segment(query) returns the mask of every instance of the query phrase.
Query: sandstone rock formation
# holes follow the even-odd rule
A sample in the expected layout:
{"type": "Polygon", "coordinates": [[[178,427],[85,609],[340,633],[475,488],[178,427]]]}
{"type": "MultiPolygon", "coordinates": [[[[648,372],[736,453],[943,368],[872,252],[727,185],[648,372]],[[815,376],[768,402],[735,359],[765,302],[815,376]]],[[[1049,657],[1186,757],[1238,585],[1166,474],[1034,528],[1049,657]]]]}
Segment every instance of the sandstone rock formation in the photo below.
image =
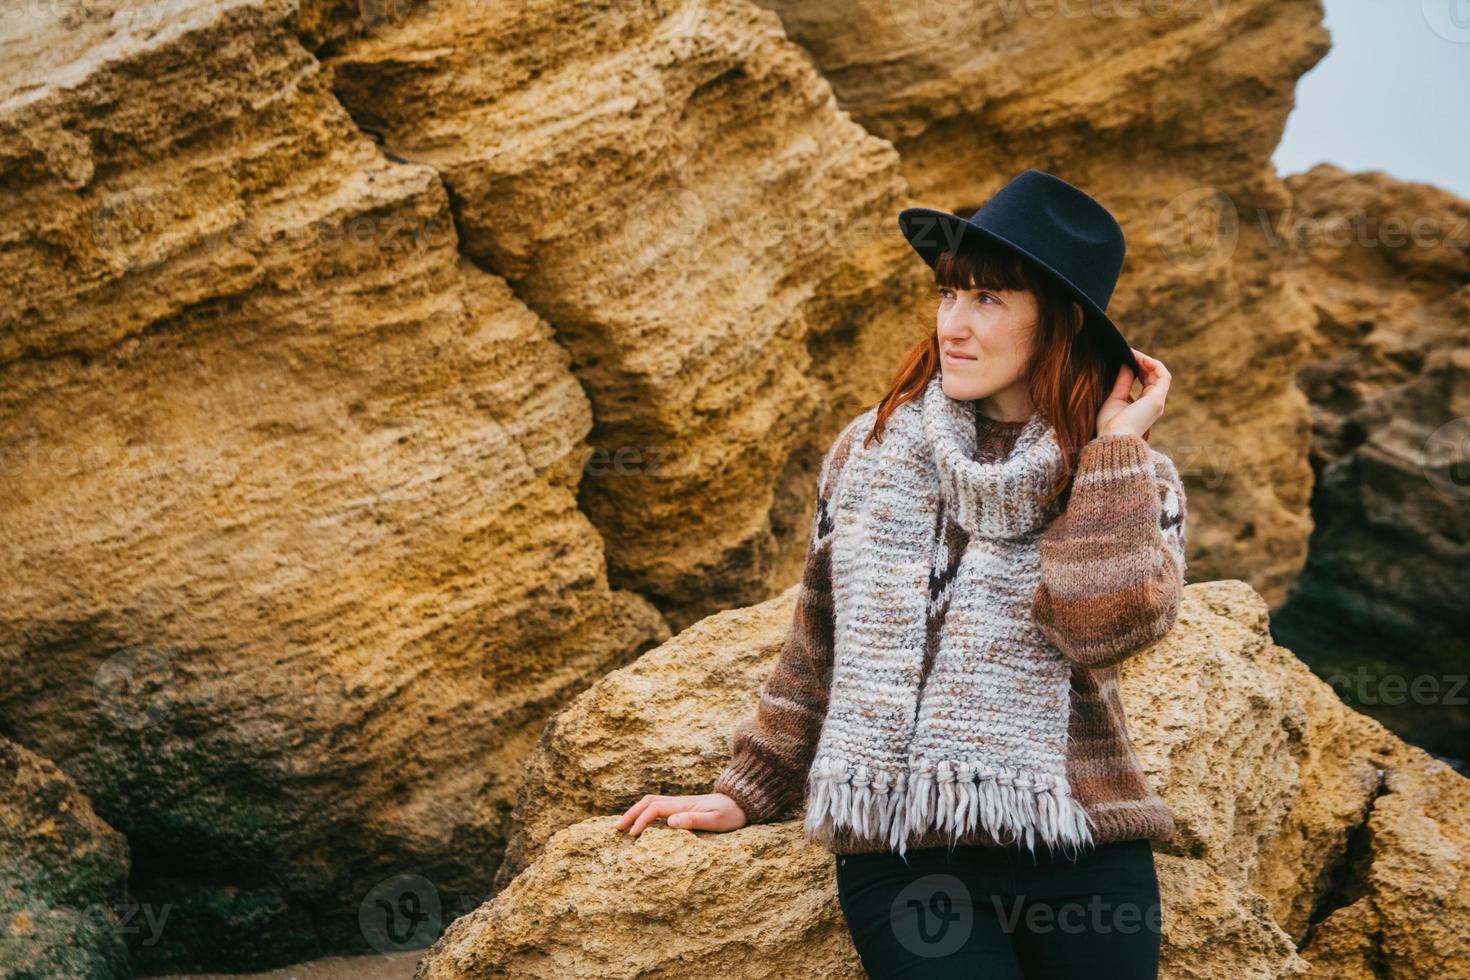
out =
{"type": "Polygon", "coordinates": [[[593,415],[565,350],[504,282],[461,257],[447,193],[431,167],[393,163],[353,125],[284,21],[293,5],[241,1],[159,5],[142,1],[38,5],[22,33],[7,38],[0,101],[0,193],[8,218],[0,243],[0,555],[7,577],[0,623],[0,728],[56,762],[132,842],[136,897],[179,906],[180,928],[141,965],[191,967],[225,955],[239,968],[362,945],[357,906],[376,881],[408,871],[478,901],[490,886],[525,751],[546,717],[594,678],[670,634],[646,599],[608,587],[601,538],[576,503],[593,415]]]}
{"type": "Polygon", "coordinates": [[[52,763],[0,737],[0,976],[107,979],[131,977],[123,934],[121,909],[129,861],[126,839],[95,815],[86,796],[52,763]]]}
{"type": "MultiPolygon", "coordinates": [[[[1243,581],[1188,585],[1179,623],[1167,638],[1126,665],[1124,682],[1130,729],[1148,777],[1175,812],[1179,835],[1156,850],[1165,900],[1165,976],[1234,979],[1245,976],[1311,975],[1397,977],[1449,975],[1470,953],[1470,781],[1349,709],[1289,651],[1271,642],[1266,602],[1243,581]]],[[[524,838],[502,871],[523,867],[492,902],[453,924],[420,969],[423,980],[494,976],[726,975],[740,977],[802,975],[860,976],[832,892],[830,860],[801,835],[800,816],[727,834],[670,830],[661,821],[635,840],[614,829],[618,815],[646,792],[701,793],[728,758],[730,734],[754,706],[790,624],[797,588],[759,606],[715,615],[600,681],[553,719],[530,761],[520,809],[524,838]]]]}
{"type": "Polygon", "coordinates": [[[1369,663],[1376,677],[1348,683],[1346,691],[1412,740],[1470,762],[1470,688],[1463,687],[1470,590],[1470,480],[1465,469],[1470,437],[1470,203],[1429,185],[1401,182],[1381,173],[1350,174],[1326,164],[1287,179],[1294,205],[1275,232],[1291,240],[1304,259],[1291,273],[1316,313],[1310,356],[1297,378],[1313,408],[1314,523],[1310,561],[1274,624],[1286,642],[1301,642],[1303,654],[1329,674],[1350,663],[1369,663]],[[1428,684],[1427,690],[1393,690],[1385,681],[1393,676],[1428,684]]]}
{"type": "MultiPolygon", "coordinates": [[[[1037,16],[996,4],[812,3],[727,0],[485,4],[472,0],[47,0],[7,8],[0,26],[0,333],[0,731],[59,766],[7,749],[60,812],[76,816],[77,901],[118,887],[130,848],[132,900],[176,907],[168,944],[135,951],[135,968],[259,967],[364,944],[359,904],[390,876],[418,875],[468,911],[499,883],[507,892],[457,925],[427,969],[685,972],[694,961],[735,971],[801,950],[802,962],[852,970],[818,855],[782,824],[720,838],[652,833],[637,847],[608,839],[613,812],[650,788],[706,788],[776,651],[794,593],[744,610],[798,577],[816,463],[839,424],[878,394],[902,351],[933,327],[926,273],[893,226],[902,205],[975,206],[1023,166],[1040,166],[1086,185],[1122,217],[1132,249],[1113,309],[1136,345],[1167,360],[1177,384],[1157,440],[1191,484],[1191,578],[1249,578],[1194,589],[1186,626],[1135,675],[1145,753],[1186,832],[1162,861],[1177,903],[1172,960],[1292,973],[1314,959],[1350,975],[1463,950],[1463,933],[1431,931],[1413,903],[1426,894],[1461,918],[1462,784],[1341,706],[1266,634],[1265,618],[1306,558],[1308,400],[1289,382],[1316,340],[1349,323],[1348,269],[1272,240],[1261,223],[1294,202],[1268,163],[1298,78],[1327,48],[1314,0],[1198,8],[1214,20],[1037,16]],[[700,931],[625,889],[687,880],[694,866],[703,888],[771,898],[770,918],[700,931]],[[597,929],[660,922],[661,945],[577,946],[536,904],[587,899],[556,875],[592,861],[597,929]],[[689,625],[679,638],[608,678],[544,728],[579,691],[689,625]],[[958,58],[935,32],[979,39],[958,58]],[[1435,868],[1401,859],[1420,846],[1435,868]]],[[[1382,349],[1366,375],[1311,354],[1307,392],[1327,378],[1358,393],[1318,417],[1325,477],[1384,466],[1372,447],[1391,444],[1390,482],[1403,481],[1404,433],[1378,421],[1406,400],[1416,421],[1455,399],[1461,360],[1416,342],[1382,349]]],[[[73,934],[100,974],[118,965],[115,942],[28,906],[10,916],[4,956],[42,957],[73,934]]],[[[1390,588],[1375,609],[1451,617],[1452,592],[1390,588]]],[[[1454,528],[1420,503],[1399,519],[1453,560],[1454,528]]],[[[1453,259],[1393,271],[1441,286],[1461,274],[1453,259]]],[[[1291,187],[1311,209],[1359,189],[1291,187]]],[[[1383,548],[1362,567],[1401,577],[1402,555],[1383,548]]],[[[1368,572],[1334,582],[1336,601],[1359,601],[1368,572]]],[[[1425,328],[1463,322],[1463,290],[1425,328]]]]}
{"type": "Polygon", "coordinates": [[[699,777],[714,765],[716,773],[728,760],[729,720],[754,709],[751,698],[773,666],[773,653],[785,636],[800,584],[778,597],[752,607],[727,611],[702,620],[629,666],[603,677],[567,708],[551,717],[526,762],[525,787],[515,809],[515,831],[496,879],[496,889],[504,887],[539,855],[548,840],[560,829],[610,811],[611,801],[627,799],[629,806],[646,793],[700,791],[699,777]]]}
{"type": "Polygon", "coordinates": [[[1293,380],[1313,317],[1286,274],[1291,254],[1275,247],[1260,225],[1291,204],[1270,160],[1293,103],[1294,82],[1329,50],[1319,0],[1251,0],[1234,4],[1082,5],[964,0],[935,4],[856,0],[836,6],[815,0],[760,0],[779,12],[790,36],[808,48],[846,110],[869,131],[894,143],[915,201],[955,211],[979,206],[1014,174],[1033,165],[1086,187],[1118,216],[1129,241],[1128,259],[1109,310],[1133,345],[1164,360],[1174,377],[1168,413],[1155,429],[1155,443],[1177,461],[1191,499],[1191,580],[1243,577],[1277,608],[1305,560],[1309,528],[1308,405],[1293,380]]]}
{"type": "Polygon", "coordinates": [[[654,600],[677,629],[714,611],[761,601],[797,577],[816,463],[843,421],[883,392],[901,352],[933,327],[907,314],[927,271],[896,230],[904,189],[892,145],[870,135],[837,108],[830,88],[772,14],[742,0],[570,4],[557,0],[488,5],[474,0],[439,0],[346,45],[329,59],[333,90],[365,131],[380,135],[389,154],[434,167],[450,190],[465,251],[482,267],[507,277],[527,304],[553,325],[594,405],[596,464],[582,488],[581,504],[607,540],[610,576],[654,600]]]}

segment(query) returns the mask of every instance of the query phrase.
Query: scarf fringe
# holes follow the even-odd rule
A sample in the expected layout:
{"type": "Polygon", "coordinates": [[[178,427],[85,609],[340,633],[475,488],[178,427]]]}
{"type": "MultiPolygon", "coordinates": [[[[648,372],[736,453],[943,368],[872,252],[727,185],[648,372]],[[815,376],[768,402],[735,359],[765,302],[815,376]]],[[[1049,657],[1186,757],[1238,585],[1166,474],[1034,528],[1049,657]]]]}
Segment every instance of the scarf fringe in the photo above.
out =
{"type": "Polygon", "coordinates": [[[814,761],[809,774],[805,829],[811,840],[830,843],[841,831],[851,831],[861,838],[883,840],[902,856],[911,838],[936,830],[948,833],[952,842],[979,828],[1001,844],[1021,843],[1034,852],[1037,843],[1079,849],[1093,844],[1092,819],[1063,780],[1028,775],[1011,769],[983,768],[971,763],[942,762],[917,767],[909,774],[874,773],[864,764],[852,767],[831,759],[814,761]]]}

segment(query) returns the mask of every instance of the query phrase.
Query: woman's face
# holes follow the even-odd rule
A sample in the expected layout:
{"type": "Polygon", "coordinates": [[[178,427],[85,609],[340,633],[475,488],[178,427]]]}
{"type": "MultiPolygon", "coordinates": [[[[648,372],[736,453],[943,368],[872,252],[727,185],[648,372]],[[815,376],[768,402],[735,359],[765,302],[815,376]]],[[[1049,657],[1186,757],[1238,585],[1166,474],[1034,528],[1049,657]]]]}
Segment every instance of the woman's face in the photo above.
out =
{"type": "MultiPolygon", "coordinates": [[[[1024,388],[1037,317],[1036,295],[1029,290],[957,289],[938,286],[937,337],[941,354],[942,388],[947,396],[960,400],[986,398],[1016,387],[1024,388]]],[[[1015,400],[1015,393],[1008,393],[996,401],[1015,400]]]]}

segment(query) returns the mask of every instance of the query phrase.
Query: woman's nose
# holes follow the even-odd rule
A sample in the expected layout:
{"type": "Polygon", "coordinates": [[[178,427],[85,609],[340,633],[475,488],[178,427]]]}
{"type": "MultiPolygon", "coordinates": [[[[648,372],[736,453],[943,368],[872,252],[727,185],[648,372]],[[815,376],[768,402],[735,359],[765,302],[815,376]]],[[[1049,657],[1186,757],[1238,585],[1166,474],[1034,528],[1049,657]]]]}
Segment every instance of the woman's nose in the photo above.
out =
{"type": "Polygon", "coordinates": [[[945,339],[962,339],[970,333],[966,313],[958,304],[954,304],[949,309],[940,311],[939,318],[939,332],[941,337],[945,339]]]}

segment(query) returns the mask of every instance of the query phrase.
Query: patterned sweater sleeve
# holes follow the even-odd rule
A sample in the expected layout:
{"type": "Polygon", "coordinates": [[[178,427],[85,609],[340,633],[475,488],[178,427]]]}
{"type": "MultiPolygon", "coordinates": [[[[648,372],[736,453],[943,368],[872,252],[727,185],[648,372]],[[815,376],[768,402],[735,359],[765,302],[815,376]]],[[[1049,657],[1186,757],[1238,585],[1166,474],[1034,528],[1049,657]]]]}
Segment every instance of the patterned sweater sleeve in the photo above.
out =
{"type": "Polygon", "coordinates": [[[803,577],[791,626],[773,671],[763,686],[756,713],[739,724],[733,737],[733,759],[714,782],[713,790],[735,799],[751,824],[773,820],[804,797],[806,779],[826,713],[833,660],[834,616],[830,556],[836,479],[855,428],[851,422],[825,456],[819,476],[816,509],[806,554],[803,577]]]}
{"type": "Polygon", "coordinates": [[[1087,668],[1108,668],[1151,646],[1169,632],[1177,620],[1184,585],[1186,504],[1183,486],[1174,463],[1137,435],[1099,435],[1082,448],[1067,508],[1043,534],[1040,544],[1041,581],[1033,600],[1033,616],[1037,625],[1071,663],[1087,668]]]}

